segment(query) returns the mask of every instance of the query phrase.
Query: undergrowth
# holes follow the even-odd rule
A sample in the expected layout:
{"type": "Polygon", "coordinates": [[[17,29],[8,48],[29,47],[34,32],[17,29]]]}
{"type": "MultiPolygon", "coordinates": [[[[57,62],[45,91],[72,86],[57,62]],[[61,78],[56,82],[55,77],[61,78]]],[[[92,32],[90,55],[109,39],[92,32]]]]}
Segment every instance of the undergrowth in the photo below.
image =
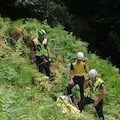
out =
{"type": "MultiPolygon", "coordinates": [[[[66,87],[69,82],[69,75],[70,63],[74,61],[76,57],[77,52],[82,51],[88,59],[88,65],[90,69],[94,68],[98,71],[99,75],[105,82],[106,91],[106,95],[104,99],[104,114],[106,120],[120,120],[120,94],[119,96],[120,90],[120,80],[119,69],[112,65],[109,60],[104,60],[99,58],[96,54],[88,53],[87,47],[89,43],[81,42],[78,38],[78,40],[73,36],[72,32],[68,34],[60,24],[55,28],[49,27],[46,22],[41,23],[35,19],[28,19],[24,23],[24,20],[22,19],[16,21],[12,21],[7,18],[0,18],[0,119],[3,120],[64,120],[71,120],[75,119],[80,120],[89,120],[93,118],[96,120],[99,119],[93,106],[91,105],[86,106],[85,112],[81,118],[75,118],[74,114],[63,114],[61,108],[57,107],[57,101],[56,103],[57,98],[61,95],[66,94],[66,87]],[[42,74],[38,73],[35,65],[30,65],[30,44],[33,38],[37,37],[37,32],[41,27],[47,31],[47,35],[46,37],[48,40],[51,53],[52,62],[51,69],[51,77],[47,78],[42,74]]],[[[76,99],[79,100],[79,90],[77,85],[73,90],[73,94],[76,99]]],[[[84,76],[87,77],[87,74],[84,76]]]]}

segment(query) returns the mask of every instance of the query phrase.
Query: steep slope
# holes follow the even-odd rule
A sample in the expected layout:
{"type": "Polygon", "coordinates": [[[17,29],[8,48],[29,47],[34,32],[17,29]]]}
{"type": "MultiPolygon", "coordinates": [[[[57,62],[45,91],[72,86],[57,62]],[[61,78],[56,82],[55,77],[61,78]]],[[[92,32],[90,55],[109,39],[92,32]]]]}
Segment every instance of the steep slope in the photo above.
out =
{"type": "MultiPolygon", "coordinates": [[[[66,86],[69,82],[69,78],[68,76],[70,64],[75,58],[78,51],[82,51],[89,60],[88,63],[90,69],[95,68],[98,72],[100,77],[105,81],[106,89],[107,93],[104,102],[105,102],[104,107],[104,111],[106,120],[120,119],[120,113],[119,115],[120,110],[119,105],[120,107],[120,94],[119,96],[120,91],[119,86],[120,88],[120,79],[119,70],[114,66],[107,60],[103,60],[94,54],[88,53],[87,48],[88,43],[82,42],[76,39],[72,34],[67,32],[63,30],[62,26],[58,25],[55,29],[48,26],[46,22],[41,23],[35,19],[29,19],[23,23],[24,20],[21,19],[16,21],[12,21],[7,18],[0,18],[0,118],[6,120],[23,120],[25,119],[30,120],[34,120],[38,119],[43,120],[72,120],[75,118],[74,115],[68,114],[62,114],[61,109],[57,107],[56,99],[60,95],[66,92],[66,86]],[[49,46],[50,48],[52,61],[51,72],[51,76],[48,80],[43,74],[38,73],[35,67],[30,64],[30,44],[31,40],[37,36],[37,32],[39,28],[44,28],[47,32],[47,38],[49,42],[49,46]]],[[[85,114],[86,118],[84,117],[78,119],[84,120],[82,119],[88,120],[95,117],[97,119],[98,119],[94,109],[92,105],[88,105],[85,114]]],[[[79,94],[77,86],[73,91],[74,96],[79,100],[79,94]]]]}

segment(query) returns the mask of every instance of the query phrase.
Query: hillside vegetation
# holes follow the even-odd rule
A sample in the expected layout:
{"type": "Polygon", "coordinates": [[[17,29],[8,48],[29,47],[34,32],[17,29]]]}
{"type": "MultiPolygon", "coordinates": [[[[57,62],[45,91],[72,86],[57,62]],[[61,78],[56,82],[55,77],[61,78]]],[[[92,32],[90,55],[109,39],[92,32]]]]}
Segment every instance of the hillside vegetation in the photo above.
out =
{"type": "MultiPolygon", "coordinates": [[[[110,61],[101,59],[96,54],[88,53],[87,47],[89,43],[81,42],[78,38],[78,40],[74,37],[72,33],[68,33],[67,31],[63,30],[63,27],[59,25],[55,28],[51,28],[45,21],[41,23],[35,19],[27,19],[27,21],[21,19],[16,21],[12,21],[7,18],[0,18],[0,120],[75,120],[73,119],[80,120],[88,120],[93,119],[97,120],[98,118],[96,112],[92,105],[88,105],[84,114],[82,117],[78,118],[75,117],[74,114],[62,114],[62,110],[57,105],[56,99],[61,95],[66,94],[66,87],[69,81],[69,75],[68,77],[70,64],[75,59],[77,52],[82,51],[88,59],[88,65],[90,69],[95,68],[98,72],[100,77],[105,81],[106,91],[106,95],[104,99],[104,110],[105,120],[120,120],[120,80],[119,69],[112,65],[110,61]],[[37,31],[41,28],[46,29],[47,33],[46,39],[48,39],[50,48],[52,61],[51,70],[51,76],[48,80],[43,74],[38,73],[34,65],[30,65],[30,43],[33,38],[37,37],[37,31]]],[[[79,100],[79,91],[77,86],[73,89],[73,93],[76,99],[79,100]]],[[[84,76],[87,77],[87,74],[84,76]]],[[[74,104],[76,107],[78,106],[74,104]]]]}

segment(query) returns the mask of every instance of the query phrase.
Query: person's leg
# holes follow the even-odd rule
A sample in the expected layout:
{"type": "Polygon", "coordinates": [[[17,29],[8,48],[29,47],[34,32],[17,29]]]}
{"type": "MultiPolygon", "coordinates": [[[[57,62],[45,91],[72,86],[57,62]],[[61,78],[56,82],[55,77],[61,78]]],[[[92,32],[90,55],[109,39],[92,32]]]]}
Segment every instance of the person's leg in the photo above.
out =
{"type": "Polygon", "coordinates": [[[36,65],[38,66],[39,72],[43,73],[43,68],[44,70],[43,66],[42,62],[43,64],[43,60],[38,56],[36,56],[36,65]]]}
{"type": "Polygon", "coordinates": [[[82,78],[81,76],[78,82],[79,87],[80,91],[80,93],[81,101],[84,97],[84,92],[83,85],[85,80],[83,75],[82,78]]]}
{"type": "Polygon", "coordinates": [[[67,89],[67,95],[70,95],[72,102],[74,102],[72,93],[72,89],[74,86],[75,85],[71,86],[73,85],[68,84],[67,89]]]}
{"type": "Polygon", "coordinates": [[[86,97],[84,98],[78,102],[78,106],[80,111],[82,112],[83,109],[84,111],[84,106],[86,105],[94,102],[95,101],[90,98],[86,97]]]}
{"type": "Polygon", "coordinates": [[[44,66],[45,72],[46,72],[46,76],[50,77],[50,70],[49,63],[47,61],[44,66]]]}
{"type": "Polygon", "coordinates": [[[80,87],[80,93],[81,101],[84,97],[84,92],[83,85],[78,86],[80,87]]]}
{"type": "Polygon", "coordinates": [[[41,66],[38,66],[40,74],[41,73],[43,73],[43,69],[44,69],[43,65],[39,65],[41,66]]]}
{"type": "Polygon", "coordinates": [[[73,79],[74,83],[74,85],[72,85],[68,84],[67,89],[67,95],[72,95],[70,96],[71,98],[72,102],[74,102],[72,92],[72,88],[76,85],[76,81],[74,77],[73,79]]]}
{"type": "Polygon", "coordinates": [[[103,109],[103,100],[101,100],[95,108],[100,119],[102,118],[102,120],[104,120],[103,109]]]}

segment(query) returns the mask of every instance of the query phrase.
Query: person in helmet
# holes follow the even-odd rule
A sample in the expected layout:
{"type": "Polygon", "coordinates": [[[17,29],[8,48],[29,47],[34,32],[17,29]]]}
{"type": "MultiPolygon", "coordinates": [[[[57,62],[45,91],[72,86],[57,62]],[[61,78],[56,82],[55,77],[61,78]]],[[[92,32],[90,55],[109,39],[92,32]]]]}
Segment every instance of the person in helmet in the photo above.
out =
{"type": "Polygon", "coordinates": [[[87,64],[88,58],[85,58],[84,60],[84,54],[82,52],[78,52],[76,57],[78,58],[72,63],[71,63],[69,75],[70,81],[67,87],[67,95],[70,95],[71,97],[72,102],[74,102],[72,92],[73,87],[78,84],[79,85],[80,93],[80,99],[83,99],[84,97],[84,95],[83,84],[85,80],[84,75],[86,71],[88,73],[89,72],[89,68],[87,64]],[[72,77],[73,76],[75,77],[72,77]]]}
{"type": "Polygon", "coordinates": [[[95,108],[100,119],[104,120],[103,109],[103,99],[105,95],[105,84],[103,80],[97,77],[97,71],[95,69],[91,69],[88,73],[88,77],[89,75],[88,79],[87,77],[84,83],[84,89],[89,88],[89,91],[87,97],[85,97],[80,101],[78,102],[78,106],[81,112],[84,110],[84,106],[88,104],[91,104],[92,103],[95,108]]]}
{"type": "Polygon", "coordinates": [[[47,75],[49,78],[50,74],[50,64],[49,64],[51,61],[50,51],[49,48],[48,43],[46,38],[44,38],[46,34],[46,31],[42,29],[41,29],[39,30],[38,31],[38,38],[33,39],[33,40],[31,44],[31,48],[30,52],[31,58],[31,62],[33,65],[34,61],[34,57],[35,55],[36,62],[35,62],[38,68],[38,71],[42,73],[43,73],[44,69],[46,73],[46,77],[47,75]]]}

